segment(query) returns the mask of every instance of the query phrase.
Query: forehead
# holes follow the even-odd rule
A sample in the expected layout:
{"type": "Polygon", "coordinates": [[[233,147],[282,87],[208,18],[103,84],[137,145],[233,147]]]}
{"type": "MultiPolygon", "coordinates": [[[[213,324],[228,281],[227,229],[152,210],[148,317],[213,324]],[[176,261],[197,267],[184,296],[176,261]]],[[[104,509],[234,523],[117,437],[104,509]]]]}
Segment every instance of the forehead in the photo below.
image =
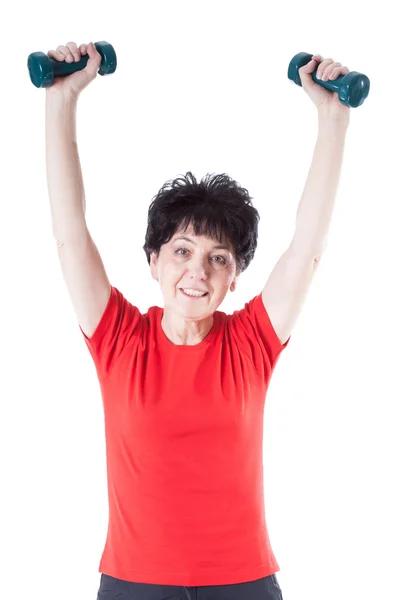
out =
{"type": "Polygon", "coordinates": [[[232,247],[228,240],[224,237],[221,242],[215,238],[210,238],[206,236],[199,236],[195,234],[193,226],[190,224],[185,231],[183,227],[178,229],[172,238],[171,241],[172,244],[175,240],[180,241],[185,241],[194,245],[196,245],[201,241],[202,241],[210,245],[214,249],[225,249],[231,252],[232,247]]]}

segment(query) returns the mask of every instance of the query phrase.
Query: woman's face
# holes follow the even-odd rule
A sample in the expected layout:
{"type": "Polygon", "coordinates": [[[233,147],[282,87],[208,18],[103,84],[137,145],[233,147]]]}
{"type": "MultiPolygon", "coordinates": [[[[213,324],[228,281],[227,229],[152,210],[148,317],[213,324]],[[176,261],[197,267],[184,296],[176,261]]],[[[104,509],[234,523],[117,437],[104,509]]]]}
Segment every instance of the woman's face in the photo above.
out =
{"type": "Polygon", "coordinates": [[[153,278],[159,281],[164,298],[165,306],[186,317],[200,320],[214,313],[222,302],[228,290],[234,292],[238,278],[233,248],[229,242],[220,244],[217,240],[211,239],[204,236],[196,236],[191,224],[184,233],[182,228],[176,232],[169,242],[162,246],[158,258],[154,252],[151,256],[151,271],[153,278]],[[197,290],[208,293],[202,297],[191,297],[185,294],[184,290],[197,290]]]}

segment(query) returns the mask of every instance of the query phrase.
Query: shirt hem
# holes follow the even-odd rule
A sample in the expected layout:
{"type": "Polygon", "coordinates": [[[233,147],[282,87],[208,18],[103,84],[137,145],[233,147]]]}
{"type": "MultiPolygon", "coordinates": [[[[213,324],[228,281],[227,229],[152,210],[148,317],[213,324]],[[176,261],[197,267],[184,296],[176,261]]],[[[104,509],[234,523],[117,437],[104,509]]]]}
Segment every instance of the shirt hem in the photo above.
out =
{"type": "Polygon", "coordinates": [[[225,572],[205,571],[197,575],[191,575],[186,572],[170,572],[166,573],[154,572],[143,572],[124,568],[118,569],[108,569],[99,565],[99,572],[123,580],[138,583],[143,583],[159,585],[169,585],[191,587],[207,586],[228,585],[244,583],[257,580],[271,575],[280,571],[279,565],[268,563],[249,569],[229,571],[225,572]]]}

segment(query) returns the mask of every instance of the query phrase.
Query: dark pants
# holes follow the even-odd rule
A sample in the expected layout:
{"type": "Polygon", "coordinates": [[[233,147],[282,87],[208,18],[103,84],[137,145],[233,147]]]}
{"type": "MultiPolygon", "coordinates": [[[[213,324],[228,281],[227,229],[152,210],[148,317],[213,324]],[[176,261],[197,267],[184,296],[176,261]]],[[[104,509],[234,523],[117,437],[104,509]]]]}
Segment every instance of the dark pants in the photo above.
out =
{"type": "Polygon", "coordinates": [[[212,586],[187,587],[181,586],[148,584],[131,582],[115,578],[105,574],[101,574],[101,581],[98,593],[97,600],[282,600],[282,593],[275,574],[254,581],[236,584],[212,586]]]}

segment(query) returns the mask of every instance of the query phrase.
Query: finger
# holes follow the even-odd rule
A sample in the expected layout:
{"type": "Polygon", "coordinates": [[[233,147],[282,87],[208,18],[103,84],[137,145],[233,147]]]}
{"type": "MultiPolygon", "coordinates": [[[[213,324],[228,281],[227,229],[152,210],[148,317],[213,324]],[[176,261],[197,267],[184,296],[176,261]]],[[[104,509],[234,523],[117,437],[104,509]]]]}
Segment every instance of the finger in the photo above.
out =
{"type": "Polygon", "coordinates": [[[323,73],[328,65],[334,62],[333,59],[329,58],[325,59],[319,64],[317,71],[317,78],[321,79],[323,73]]]}
{"type": "Polygon", "coordinates": [[[101,60],[101,56],[98,51],[96,47],[93,42],[90,42],[87,46],[87,51],[91,59],[101,60]]]}
{"type": "Polygon", "coordinates": [[[74,59],[69,48],[65,46],[61,45],[57,47],[56,51],[60,57],[60,55],[64,56],[64,60],[68,62],[73,62],[74,59]]]}
{"type": "Polygon", "coordinates": [[[332,71],[329,76],[329,79],[336,79],[340,74],[345,75],[349,73],[349,69],[347,67],[341,66],[336,66],[332,71]]]}
{"type": "Polygon", "coordinates": [[[69,49],[64,46],[58,46],[56,50],[49,50],[47,54],[49,58],[53,58],[61,62],[66,60],[67,56],[71,56],[71,61],[73,60],[72,56],[70,53],[69,49]]]}
{"type": "Polygon", "coordinates": [[[312,58],[309,62],[299,69],[299,73],[300,75],[305,74],[309,74],[313,73],[313,72],[317,66],[318,63],[314,60],[312,58]]]}
{"type": "Polygon", "coordinates": [[[334,69],[338,67],[341,67],[341,64],[337,62],[332,62],[332,63],[328,65],[325,69],[321,78],[321,79],[325,81],[329,79],[329,77],[333,70],[334,69]]]}
{"type": "Polygon", "coordinates": [[[65,60],[65,56],[63,53],[56,50],[50,50],[47,52],[47,56],[50,58],[52,58],[59,61],[63,61],[65,60]]]}
{"type": "Polygon", "coordinates": [[[82,44],[81,43],[80,48],[81,55],[85,55],[87,52],[87,44],[82,44]]]}
{"type": "Polygon", "coordinates": [[[78,48],[76,43],[71,41],[66,44],[66,47],[69,48],[71,54],[76,62],[78,62],[80,59],[80,51],[78,48]]]}

